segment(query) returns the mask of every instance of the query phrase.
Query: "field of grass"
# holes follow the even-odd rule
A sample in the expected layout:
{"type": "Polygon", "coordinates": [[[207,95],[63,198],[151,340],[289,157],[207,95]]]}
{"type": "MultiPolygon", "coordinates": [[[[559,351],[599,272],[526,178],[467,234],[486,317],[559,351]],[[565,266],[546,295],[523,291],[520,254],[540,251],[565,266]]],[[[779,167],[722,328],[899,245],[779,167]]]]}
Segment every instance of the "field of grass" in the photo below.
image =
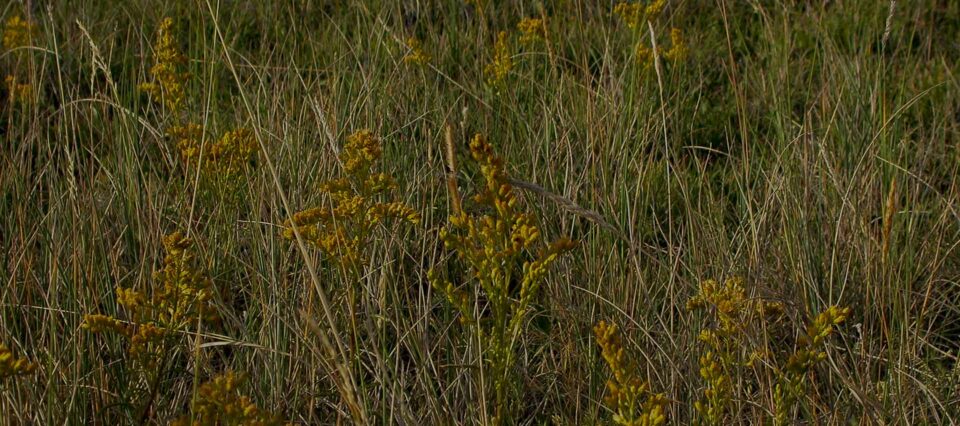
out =
{"type": "Polygon", "coordinates": [[[0,7],[3,40],[0,61],[0,424],[678,424],[953,424],[960,421],[960,8],[956,1],[736,0],[401,0],[191,1],[17,0],[0,7]]]}

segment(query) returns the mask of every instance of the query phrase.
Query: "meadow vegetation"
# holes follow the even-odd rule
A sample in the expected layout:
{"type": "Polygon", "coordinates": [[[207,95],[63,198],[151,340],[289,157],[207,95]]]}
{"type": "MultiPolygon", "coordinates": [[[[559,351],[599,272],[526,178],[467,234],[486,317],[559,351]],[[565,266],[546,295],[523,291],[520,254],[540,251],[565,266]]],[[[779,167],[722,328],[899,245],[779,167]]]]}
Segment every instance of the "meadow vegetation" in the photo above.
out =
{"type": "Polygon", "coordinates": [[[960,3],[951,1],[431,0],[304,0],[285,2],[17,0],[0,7],[0,284],[0,424],[461,424],[650,425],[673,424],[954,424],[960,417],[960,3]]]}

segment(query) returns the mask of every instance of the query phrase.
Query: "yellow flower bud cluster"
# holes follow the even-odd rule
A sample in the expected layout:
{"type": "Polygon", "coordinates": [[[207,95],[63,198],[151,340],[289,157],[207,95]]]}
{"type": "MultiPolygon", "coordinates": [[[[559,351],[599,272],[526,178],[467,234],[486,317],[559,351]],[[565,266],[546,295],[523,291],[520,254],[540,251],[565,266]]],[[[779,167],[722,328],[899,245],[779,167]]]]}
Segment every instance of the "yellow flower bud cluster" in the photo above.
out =
{"type": "Polygon", "coordinates": [[[607,394],[603,400],[614,413],[613,419],[616,424],[626,426],[651,426],[663,424],[666,418],[665,413],[666,399],[664,395],[650,392],[649,385],[637,376],[637,368],[626,355],[616,324],[600,321],[594,328],[594,333],[601,350],[601,355],[613,374],[606,384],[607,388],[607,394]]]}
{"type": "Polygon", "coordinates": [[[421,41],[414,37],[409,37],[406,41],[406,46],[409,52],[403,57],[403,61],[408,64],[413,64],[422,66],[426,65],[430,62],[431,58],[429,54],[427,54],[423,48],[421,41]]]}
{"type": "Polygon", "coordinates": [[[7,96],[10,104],[19,104],[23,105],[30,104],[33,98],[33,89],[31,84],[27,83],[21,83],[17,77],[13,75],[7,75],[4,80],[7,96]]]}
{"type": "Polygon", "coordinates": [[[539,18],[523,18],[517,25],[517,29],[521,33],[520,42],[526,44],[530,44],[546,40],[547,28],[545,19],[539,18]]]}
{"type": "Polygon", "coordinates": [[[434,269],[427,275],[432,284],[460,314],[462,322],[484,342],[486,360],[492,371],[491,375],[496,393],[495,408],[499,419],[504,419],[507,411],[505,389],[507,377],[514,360],[513,350],[532,302],[536,299],[540,287],[550,266],[562,254],[572,249],[575,245],[569,238],[561,238],[547,245],[535,255],[531,255],[542,236],[531,215],[518,209],[518,201],[504,169],[502,158],[496,155],[484,136],[476,134],[469,145],[472,158],[479,164],[483,182],[481,189],[472,199],[487,213],[481,214],[460,213],[449,217],[449,224],[440,230],[440,236],[447,248],[455,251],[460,261],[468,267],[468,279],[476,285],[474,290],[464,291],[449,281],[443,280],[434,269]],[[484,319],[475,319],[472,310],[478,304],[478,296],[486,299],[489,311],[484,319]]]}
{"type": "Polygon", "coordinates": [[[228,371],[199,386],[197,397],[192,404],[191,415],[181,417],[173,422],[170,426],[214,426],[227,425],[260,426],[281,425],[285,423],[277,416],[260,409],[250,398],[241,394],[239,389],[247,379],[245,375],[228,371]]]}
{"type": "Polygon", "coordinates": [[[834,305],[821,312],[807,328],[806,333],[802,335],[798,341],[798,346],[794,353],[790,355],[785,367],[779,374],[780,381],[776,386],[774,396],[776,408],[775,417],[775,424],[788,424],[790,411],[796,403],[805,393],[805,379],[809,371],[828,356],[823,350],[824,343],[835,331],[836,327],[845,322],[850,313],[850,308],[844,308],[834,305]]]}
{"type": "Polygon", "coordinates": [[[154,47],[154,64],[149,71],[152,81],[140,84],[138,88],[148,94],[152,99],[165,107],[168,114],[176,115],[185,101],[185,86],[190,76],[189,74],[180,70],[186,63],[186,57],[181,53],[174,35],[174,20],[168,17],[162,21],[157,31],[154,47]]]}
{"type": "Polygon", "coordinates": [[[707,424],[726,424],[730,404],[735,399],[752,398],[751,394],[734,394],[743,390],[734,386],[735,383],[767,384],[764,378],[775,378],[774,390],[765,393],[773,396],[773,424],[789,424],[789,414],[798,401],[805,395],[804,379],[809,371],[827,355],[822,348],[826,340],[849,315],[851,309],[832,306],[817,316],[796,341],[795,349],[791,349],[790,340],[774,338],[778,332],[794,336],[795,332],[787,329],[785,309],[783,303],[748,298],[741,278],[731,278],[720,284],[712,279],[700,283],[699,293],[688,301],[688,309],[707,311],[713,325],[700,330],[699,339],[706,348],[700,359],[700,375],[705,384],[703,399],[695,403],[696,410],[707,424]],[[752,370],[755,376],[747,375],[752,370]]]}
{"type": "Polygon", "coordinates": [[[349,136],[340,154],[345,176],[324,182],[320,186],[321,191],[327,194],[332,205],[328,207],[315,207],[297,213],[283,223],[283,236],[291,240],[295,239],[294,228],[306,242],[320,249],[324,254],[340,263],[342,267],[355,272],[369,261],[362,251],[368,244],[377,225],[392,220],[399,220],[418,225],[421,217],[413,208],[403,202],[384,200],[386,194],[397,189],[396,183],[390,175],[374,171],[382,153],[380,142],[370,130],[361,130],[349,136]]]}
{"type": "Polygon", "coordinates": [[[13,15],[5,22],[3,31],[2,42],[5,49],[11,50],[20,47],[29,46],[32,42],[33,37],[37,34],[37,28],[35,24],[25,19],[18,15],[13,15]]]}
{"type": "Polygon", "coordinates": [[[619,16],[626,24],[629,28],[637,30],[641,29],[641,25],[645,22],[655,20],[660,14],[665,6],[666,0],[654,0],[645,6],[639,2],[620,2],[614,6],[614,13],[619,16]]]}
{"type": "Polygon", "coordinates": [[[150,373],[159,368],[158,362],[166,353],[184,340],[183,332],[192,330],[197,323],[215,323],[219,319],[212,304],[213,288],[210,280],[203,271],[195,267],[195,260],[191,248],[193,242],[179,231],[164,237],[163,243],[166,254],[161,268],[154,273],[154,285],[146,293],[128,288],[116,287],[117,302],[126,312],[127,322],[110,316],[98,314],[85,315],[82,327],[94,333],[109,332],[117,333],[128,340],[128,352],[131,357],[145,373],[150,373]]]}
{"type": "MultiPolygon", "coordinates": [[[[12,73],[4,76],[4,85],[6,101],[0,104],[17,105],[28,105],[33,103],[35,98],[34,88],[29,81],[29,77],[24,71],[28,68],[19,64],[28,52],[22,51],[20,52],[5,52],[0,58],[9,57],[12,62],[12,73]]],[[[17,15],[13,15],[4,22],[2,40],[4,49],[11,50],[31,45],[34,37],[38,33],[36,24],[17,15]]]]}
{"type": "Polygon", "coordinates": [[[499,86],[504,83],[513,68],[513,49],[508,32],[504,31],[500,31],[496,37],[492,60],[484,69],[488,84],[492,86],[499,86]]]}
{"type": "Polygon", "coordinates": [[[36,365],[26,359],[15,357],[11,350],[4,344],[0,343],[0,386],[8,378],[18,376],[27,375],[33,373],[36,369],[36,365]]]}

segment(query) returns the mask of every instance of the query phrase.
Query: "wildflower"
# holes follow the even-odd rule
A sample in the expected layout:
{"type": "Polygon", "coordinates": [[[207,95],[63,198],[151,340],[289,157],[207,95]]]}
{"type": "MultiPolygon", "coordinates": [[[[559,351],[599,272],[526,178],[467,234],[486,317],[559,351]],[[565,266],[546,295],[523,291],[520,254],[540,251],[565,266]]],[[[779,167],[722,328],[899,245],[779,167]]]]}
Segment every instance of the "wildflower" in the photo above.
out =
{"type": "Polygon", "coordinates": [[[639,3],[621,2],[614,6],[614,13],[621,17],[630,29],[637,29],[642,21],[643,6],[639,3]]]}
{"type": "Polygon", "coordinates": [[[666,400],[663,394],[654,394],[649,391],[649,386],[636,375],[636,366],[627,358],[615,324],[600,321],[593,329],[603,358],[613,374],[612,378],[607,381],[607,395],[604,401],[615,413],[613,418],[615,423],[626,426],[641,425],[648,426],[663,424],[665,420],[664,412],[666,400]],[[646,396],[646,401],[641,403],[643,396],[646,396]]]}
{"type": "Polygon", "coordinates": [[[173,18],[165,18],[158,27],[154,49],[154,63],[149,72],[153,81],[140,84],[139,89],[147,93],[156,101],[161,102],[169,113],[177,113],[185,100],[185,86],[189,77],[187,73],[178,70],[187,60],[177,47],[177,43],[173,35],[173,18]]]}
{"type": "Polygon", "coordinates": [[[256,152],[257,144],[252,132],[245,127],[227,132],[216,142],[210,147],[209,156],[203,163],[210,171],[222,177],[232,177],[239,173],[243,168],[253,157],[256,152]]]}
{"type": "Polygon", "coordinates": [[[664,58],[671,62],[679,62],[685,59],[687,54],[688,50],[685,44],[681,30],[677,28],[672,28],[670,32],[671,48],[664,53],[664,58]]]}
{"type": "Polygon", "coordinates": [[[653,64],[654,59],[653,50],[651,49],[641,42],[641,43],[637,45],[636,52],[636,60],[637,64],[641,65],[644,70],[649,70],[653,64]]]}
{"type": "Polygon", "coordinates": [[[495,393],[494,406],[497,420],[504,421],[508,411],[506,390],[507,376],[514,361],[513,347],[518,338],[531,304],[536,298],[549,266],[561,255],[574,247],[574,242],[564,237],[547,245],[531,260],[527,260],[530,253],[540,240],[541,234],[531,215],[518,209],[518,201],[504,169],[503,160],[493,152],[493,148],[482,135],[477,134],[469,144],[472,158],[479,164],[484,183],[480,192],[472,198],[476,203],[488,209],[490,213],[475,215],[461,212],[450,217],[448,225],[441,229],[440,236],[447,248],[456,251],[459,260],[468,267],[468,278],[478,285],[479,291],[464,292],[432,270],[428,275],[432,284],[460,314],[462,323],[484,340],[486,351],[485,360],[490,367],[495,393]],[[475,322],[470,308],[478,302],[469,295],[481,293],[489,303],[489,318],[475,322]],[[511,277],[518,277],[519,285],[511,285],[511,277]]]}
{"type": "Polygon", "coordinates": [[[32,86],[28,83],[20,83],[18,78],[12,75],[7,75],[4,80],[8,95],[11,104],[15,103],[28,104],[32,101],[33,93],[32,86]]]}
{"type": "Polygon", "coordinates": [[[36,368],[36,364],[30,362],[26,359],[22,358],[16,358],[8,347],[0,342],[0,383],[2,383],[5,379],[16,376],[27,375],[33,373],[36,368]]]}
{"type": "Polygon", "coordinates": [[[806,332],[799,341],[799,346],[789,358],[784,369],[778,372],[779,380],[774,390],[775,416],[775,424],[788,424],[788,414],[801,396],[805,394],[805,378],[808,372],[817,364],[826,358],[826,353],[821,349],[827,338],[832,335],[836,327],[844,322],[849,315],[851,308],[842,308],[838,306],[831,306],[817,316],[812,323],[808,325],[806,332]]]}
{"type": "Polygon", "coordinates": [[[408,49],[408,53],[403,57],[403,61],[408,64],[425,65],[429,63],[431,59],[429,55],[424,51],[421,43],[418,39],[411,37],[406,40],[406,45],[408,49]]]}
{"type": "Polygon", "coordinates": [[[526,44],[530,44],[541,41],[546,40],[546,23],[544,19],[538,18],[524,18],[518,23],[517,28],[521,32],[520,42],[526,44]]]}
{"type": "Polygon", "coordinates": [[[198,394],[192,405],[192,415],[182,417],[174,421],[171,425],[180,426],[249,425],[265,426],[270,425],[279,425],[284,424],[277,416],[270,414],[261,409],[248,397],[241,394],[239,389],[245,381],[245,375],[228,371],[199,386],[198,394]]]}
{"type": "Polygon", "coordinates": [[[161,267],[154,274],[154,285],[147,294],[131,289],[118,287],[116,291],[118,304],[126,310],[131,323],[126,324],[115,318],[101,314],[85,315],[82,327],[94,333],[110,331],[128,339],[128,352],[143,372],[154,372],[158,360],[166,355],[167,351],[176,344],[180,332],[190,329],[199,320],[205,323],[212,323],[219,320],[212,304],[212,283],[204,272],[195,267],[191,240],[178,231],[163,238],[163,243],[166,254],[161,267]]]}
{"type": "Polygon", "coordinates": [[[4,48],[11,49],[30,45],[34,36],[37,32],[37,28],[35,24],[22,18],[18,14],[7,19],[4,27],[2,39],[4,48]]]}
{"type": "Polygon", "coordinates": [[[620,16],[629,28],[636,30],[646,21],[654,21],[660,14],[665,6],[666,0],[654,0],[645,6],[638,2],[621,2],[614,6],[614,13],[620,16]]]}
{"type": "Polygon", "coordinates": [[[345,176],[323,182],[320,186],[321,191],[328,195],[333,204],[331,208],[315,207],[294,214],[292,219],[284,222],[282,235],[288,239],[296,239],[294,228],[306,242],[320,249],[324,254],[337,261],[346,269],[355,271],[367,263],[362,251],[369,243],[376,225],[391,220],[398,220],[414,224],[420,223],[420,216],[413,208],[402,202],[381,200],[385,194],[396,189],[396,183],[389,174],[375,172],[374,168],[382,153],[380,142],[370,130],[362,130],[348,136],[340,156],[345,176]]]}
{"type": "Polygon", "coordinates": [[[493,61],[485,67],[485,72],[488,84],[495,86],[503,83],[509,74],[513,67],[511,47],[508,33],[505,30],[498,33],[494,47],[493,61]]]}

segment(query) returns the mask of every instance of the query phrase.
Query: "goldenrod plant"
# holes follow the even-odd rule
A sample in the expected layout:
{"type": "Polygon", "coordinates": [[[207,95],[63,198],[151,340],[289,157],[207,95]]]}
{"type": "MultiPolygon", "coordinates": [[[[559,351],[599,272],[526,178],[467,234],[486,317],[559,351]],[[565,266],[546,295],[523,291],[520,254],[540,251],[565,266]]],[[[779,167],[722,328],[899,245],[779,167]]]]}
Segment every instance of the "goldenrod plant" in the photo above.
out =
{"type": "Polygon", "coordinates": [[[806,396],[806,376],[826,356],[823,347],[838,325],[842,324],[850,314],[850,309],[832,306],[823,311],[806,327],[806,331],[797,338],[792,350],[790,341],[777,338],[777,333],[785,331],[785,306],[781,303],[751,297],[746,293],[743,278],[735,277],[720,283],[711,279],[701,282],[698,294],[688,301],[688,309],[707,311],[711,324],[700,331],[699,339],[706,348],[699,360],[700,368],[699,372],[704,384],[703,398],[694,404],[703,424],[725,424],[731,419],[732,401],[739,398],[760,398],[744,388],[750,383],[761,386],[768,384],[760,379],[767,375],[774,377],[773,389],[761,389],[761,394],[773,394],[773,423],[778,424],[790,424],[793,411],[797,403],[806,396]]]}
{"type": "Polygon", "coordinates": [[[192,403],[189,415],[185,415],[171,422],[171,426],[279,426],[285,424],[280,417],[258,407],[251,399],[240,392],[240,387],[247,381],[247,375],[228,371],[213,378],[199,387],[196,397],[192,403]]]}
{"type": "Polygon", "coordinates": [[[453,250],[469,271],[466,277],[455,277],[465,282],[456,285],[432,269],[428,275],[434,288],[441,293],[460,315],[460,322],[481,341],[484,360],[493,390],[494,424],[509,422],[511,398],[508,387],[513,380],[514,351],[532,304],[537,300],[540,288],[550,267],[560,256],[574,247],[574,242],[564,236],[544,246],[540,242],[542,237],[532,215],[520,209],[516,195],[506,173],[503,162],[483,135],[476,134],[469,143],[471,157],[479,164],[483,182],[473,200],[483,211],[476,213],[463,212],[450,216],[448,225],[441,229],[440,236],[447,248],[453,250]]]}
{"type": "Polygon", "coordinates": [[[531,44],[546,41],[547,33],[546,18],[531,18],[527,17],[522,19],[517,25],[517,30],[521,33],[520,42],[524,44],[531,44]]]}
{"type": "Polygon", "coordinates": [[[4,22],[2,41],[3,47],[8,50],[11,50],[22,47],[29,46],[38,31],[36,24],[26,19],[19,15],[13,15],[4,22]]]}
{"type": "Polygon", "coordinates": [[[617,425],[626,426],[652,426],[664,424],[666,420],[665,409],[667,402],[665,394],[652,392],[649,384],[638,376],[637,366],[624,349],[617,325],[600,320],[594,328],[596,340],[601,349],[601,354],[613,376],[606,381],[607,394],[603,400],[613,413],[613,420],[617,425]]]}
{"type": "Polygon", "coordinates": [[[653,68],[655,58],[660,57],[668,63],[679,63],[686,59],[688,50],[683,38],[683,32],[678,28],[671,28],[668,37],[659,37],[659,31],[653,24],[658,21],[666,6],[666,0],[653,0],[645,4],[641,1],[631,2],[624,1],[615,5],[613,11],[636,36],[635,60],[645,71],[653,68]],[[669,47],[665,47],[667,38],[671,41],[669,47]],[[656,40],[650,40],[649,37],[656,37],[656,40]],[[656,45],[656,53],[652,47],[656,45]]]}
{"type": "Polygon", "coordinates": [[[405,63],[418,65],[421,66],[425,66],[429,64],[431,60],[430,56],[424,49],[421,41],[415,37],[408,37],[405,43],[406,47],[408,50],[402,59],[405,63]]]}
{"type": "Polygon", "coordinates": [[[189,73],[182,71],[186,64],[186,56],[181,52],[174,34],[174,20],[168,17],[163,19],[156,33],[153,49],[154,64],[149,71],[151,81],[140,84],[139,88],[146,93],[156,102],[162,105],[167,113],[176,117],[186,101],[186,86],[190,77],[189,73]]]}
{"type": "Polygon", "coordinates": [[[2,44],[5,51],[0,58],[6,58],[10,64],[10,68],[4,78],[4,87],[5,91],[3,103],[13,106],[27,106],[33,104],[36,94],[31,79],[28,62],[24,60],[28,53],[24,48],[31,46],[39,32],[37,25],[33,22],[18,15],[13,15],[3,23],[2,44]]]}
{"type": "Polygon", "coordinates": [[[850,308],[842,308],[838,306],[830,306],[818,315],[807,327],[805,334],[801,335],[794,353],[790,355],[785,365],[779,372],[778,376],[779,380],[774,391],[774,402],[776,407],[774,423],[778,425],[792,424],[791,413],[798,401],[806,395],[806,384],[809,373],[817,364],[826,359],[827,355],[823,348],[828,338],[835,333],[836,327],[845,322],[851,311],[850,308]]]}
{"type": "Polygon", "coordinates": [[[485,66],[484,71],[488,85],[498,88],[503,86],[513,68],[513,48],[510,35],[507,31],[500,31],[496,36],[491,61],[485,66]]]}
{"type": "Polygon", "coordinates": [[[165,255],[161,268],[154,273],[153,284],[144,291],[120,287],[116,287],[116,299],[119,306],[123,308],[123,319],[103,314],[85,314],[82,327],[94,333],[110,332],[121,336],[127,343],[127,353],[133,364],[133,369],[146,385],[140,413],[142,419],[148,414],[162,379],[172,364],[174,356],[180,352],[189,352],[189,333],[206,329],[218,322],[219,317],[213,305],[214,290],[210,278],[198,265],[192,248],[193,240],[178,231],[163,237],[165,255]]]}
{"type": "Polygon", "coordinates": [[[2,386],[4,380],[13,377],[31,374],[36,370],[37,365],[24,358],[17,358],[14,354],[5,344],[0,343],[0,386],[2,386]]]}
{"type": "Polygon", "coordinates": [[[293,241],[296,237],[294,228],[307,243],[318,248],[345,271],[359,274],[369,259],[365,251],[371,241],[374,231],[379,224],[396,220],[416,224],[420,222],[420,215],[415,209],[401,201],[392,200],[388,195],[397,189],[395,179],[389,174],[377,171],[377,164],[382,154],[380,139],[369,130],[360,130],[348,136],[339,158],[343,168],[343,176],[323,182],[320,186],[320,191],[328,197],[329,205],[310,208],[294,214],[291,220],[284,221],[282,236],[293,241]]]}

